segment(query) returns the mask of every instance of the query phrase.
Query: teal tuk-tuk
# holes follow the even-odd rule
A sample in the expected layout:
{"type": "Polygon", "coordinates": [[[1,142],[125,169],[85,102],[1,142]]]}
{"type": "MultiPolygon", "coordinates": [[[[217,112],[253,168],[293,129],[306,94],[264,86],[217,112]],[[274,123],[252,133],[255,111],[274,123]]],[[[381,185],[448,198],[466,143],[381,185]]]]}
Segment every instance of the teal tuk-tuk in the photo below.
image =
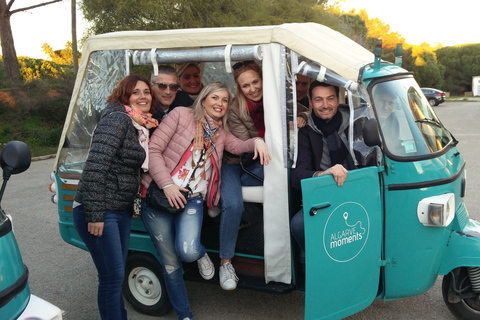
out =
{"type": "MultiPolygon", "coordinates": [[[[7,215],[0,205],[0,319],[5,320],[12,320],[16,319],[21,320],[35,319],[58,320],[62,320],[62,313],[59,308],[44,300],[36,296],[31,294],[28,282],[29,274],[29,269],[24,263],[14,233],[12,220],[11,216],[7,215]]],[[[19,174],[25,171],[30,167],[31,159],[31,155],[29,147],[24,143],[20,141],[11,141],[4,145],[0,154],[0,162],[3,172],[3,182],[0,191],[0,204],[6,189],[7,181],[15,174],[19,174]]]]}
{"type": "MultiPolygon", "coordinates": [[[[117,32],[90,37],[84,45],[83,56],[53,170],[52,199],[58,206],[60,232],[65,242],[86,249],[72,225],[72,201],[88,151],[91,135],[111,91],[124,76],[132,72],[155,73],[159,64],[198,62],[203,64],[203,83],[220,80],[233,85],[231,66],[236,61],[255,60],[262,65],[266,132],[265,139],[273,159],[265,169],[264,185],[260,187],[243,187],[242,192],[252,226],[239,233],[234,264],[240,278],[239,287],[282,293],[305,290],[305,319],[339,319],[355,313],[369,306],[374,299],[393,300],[422,293],[432,287],[438,275],[444,276],[443,291],[446,305],[458,318],[475,319],[480,316],[480,226],[469,218],[463,199],[465,191],[465,163],[456,146],[457,142],[437,117],[411,74],[396,64],[382,62],[380,58],[339,33],[318,24],[304,23],[275,26],[152,31],[117,32]],[[348,97],[350,113],[349,147],[358,169],[350,171],[344,185],[338,188],[329,175],[302,180],[302,196],[290,186],[289,175],[296,162],[297,152],[296,109],[296,73],[339,86],[348,97]],[[290,234],[289,221],[300,208],[302,197],[305,220],[306,251],[304,268],[301,253],[290,234]],[[379,95],[386,92],[392,97],[392,108],[385,115],[379,95]]],[[[170,310],[158,258],[141,220],[132,220],[130,249],[124,285],[124,296],[133,307],[146,314],[161,315],[170,310]]],[[[218,261],[218,224],[206,214],[201,238],[214,261],[218,261]]],[[[202,281],[194,264],[184,264],[185,279],[202,281]]]]}

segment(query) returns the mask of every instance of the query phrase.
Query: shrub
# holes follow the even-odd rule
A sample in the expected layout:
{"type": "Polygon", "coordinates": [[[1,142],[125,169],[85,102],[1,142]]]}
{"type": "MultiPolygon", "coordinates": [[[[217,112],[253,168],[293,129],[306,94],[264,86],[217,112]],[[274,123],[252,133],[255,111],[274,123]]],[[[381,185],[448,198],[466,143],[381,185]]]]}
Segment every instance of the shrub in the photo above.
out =
{"type": "Polygon", "coordinates": [[[59,79],[65,72],[62,66],[50,61],[46,60],[38,59],[34,59],[26,57],[19,57],[18,59],[20,67],[20,72],[25,82],[30,82],[34,80],[43,79],[50,79],[48,78],[59,79]]]}

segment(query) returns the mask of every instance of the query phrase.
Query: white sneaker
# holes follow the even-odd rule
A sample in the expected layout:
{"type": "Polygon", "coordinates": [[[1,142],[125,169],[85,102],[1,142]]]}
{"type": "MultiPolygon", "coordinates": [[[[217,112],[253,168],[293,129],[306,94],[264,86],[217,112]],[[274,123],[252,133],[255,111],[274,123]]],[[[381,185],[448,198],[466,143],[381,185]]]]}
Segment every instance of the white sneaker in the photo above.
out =
{"type": "Polygon", "coordinates": [[[207,253],[205,253],[205,255],[197,261],[199,272],[202,277],[206,280],[209,280],[213,278],[215,271],[214,265],[213,264],[207,253]]]}
{"type": "Polygon", "coordinates": [[[238,280],[240,279],[236,276],[235,270],[233,266],[230,262],[227,262],[220,266],[219,272],[220,284],[222,289],[227,290],[232,290],[236,289],[238,280]]]}

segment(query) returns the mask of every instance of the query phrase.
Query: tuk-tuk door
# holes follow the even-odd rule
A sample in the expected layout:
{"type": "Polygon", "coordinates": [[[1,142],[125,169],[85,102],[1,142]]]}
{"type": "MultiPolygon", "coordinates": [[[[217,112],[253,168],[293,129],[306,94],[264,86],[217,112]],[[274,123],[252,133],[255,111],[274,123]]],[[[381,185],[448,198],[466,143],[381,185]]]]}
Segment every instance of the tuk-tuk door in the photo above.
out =
{"type": "Polygon", "coordinates": [[[383,219],[379,177],[380,167],[368,167],[349,171],[347,179],[343,186],[338,187],[331,176],[324,176],[302,180],[302,192],[305,223],[306,269],[306,278],[305,319],[338,319],[346,317],[362,310],[369,306],[377,296],[379,286],[381,267],[384,263],[381,258],[383,219]]]}

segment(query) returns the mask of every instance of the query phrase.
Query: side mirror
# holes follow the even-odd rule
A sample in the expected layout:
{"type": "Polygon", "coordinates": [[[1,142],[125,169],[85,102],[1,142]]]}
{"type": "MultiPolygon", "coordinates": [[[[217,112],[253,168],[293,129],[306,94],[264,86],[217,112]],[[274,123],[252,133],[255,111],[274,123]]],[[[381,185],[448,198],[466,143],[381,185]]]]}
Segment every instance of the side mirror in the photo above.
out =
{"type": "Polygon", "coordinates": [[[371,147],[376,146],[382,147],[382,142],[379,133],[377,120],[372,118],[372,119],[367,120],[364,125],[363,132],[363,138],[366,145],[371,147]]]}
{"type": "Polygon", "coordinates": [[[3,183],[0,190],[0,202],[3,197],[7,182],[12,174],[16,174],[21,173],[27,170],[31,163],[31,153],[28,145],[20,141],[11,141],[4,146],[0,155],[0,164],[3,170],[3,183]]]}
{"type": "Polygon", "coordinates": [[[21,173],[27,170],[31,163],[31,153],[28,145],[23,142],[19,141],[11,141],[5,145],[0,155],[0,164],[4,172],[3,176],[8,179],[11,174],[16,174],[21,173]],[[5,177],[6,173],[8,173],[8,177],[5,177]]]}

